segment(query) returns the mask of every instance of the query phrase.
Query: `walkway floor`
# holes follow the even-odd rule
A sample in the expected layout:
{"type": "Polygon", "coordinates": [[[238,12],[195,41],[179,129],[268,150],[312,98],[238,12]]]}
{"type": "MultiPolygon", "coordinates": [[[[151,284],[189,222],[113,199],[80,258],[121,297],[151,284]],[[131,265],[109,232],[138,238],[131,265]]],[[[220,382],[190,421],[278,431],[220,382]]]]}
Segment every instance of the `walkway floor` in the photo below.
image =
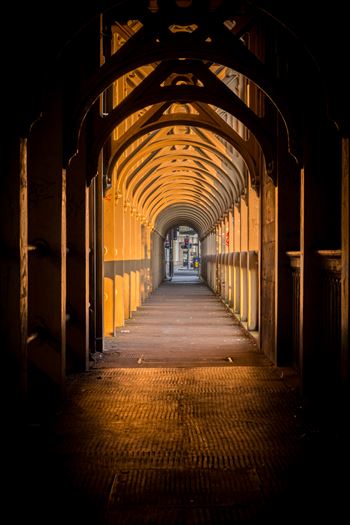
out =
{"type": "Polygon", "coordinates": [[[174,276],[172,281],[164,283],[133,316],[120,331],[117,336],[105,339],[103,359],[95,358],[97,367],[124,366],[161,367],[168,366],[201,366],[270,365],[266,358],[257,351],[254,341],[244,333],[240,325],[224,307],[223,305],[193,272],[182,272],[174,276]]]}
{"type": "Polygon", "coordinates": [[[54,422],[46,428],[32,428],[24,450],[30,451],[20,473],[14,480],[14,502],[10,523],[19,523],[22,516],[39,523],[131,525],[267,524],[307,522],[316,523],[321,517],[335,523],[348,522],[343,513],[340,490],[332,460],[340,461],[334,448],[330,457],[327,441],[306,417],[297,392],[257,349],[254,342],[228,313],[220,301],[200,282],[187,283],[185,277],[163,284],[116,337],[108,339],[103,357],[95,356],[95,362],[90,372],[69,378],[66,403],[54,422]]]}

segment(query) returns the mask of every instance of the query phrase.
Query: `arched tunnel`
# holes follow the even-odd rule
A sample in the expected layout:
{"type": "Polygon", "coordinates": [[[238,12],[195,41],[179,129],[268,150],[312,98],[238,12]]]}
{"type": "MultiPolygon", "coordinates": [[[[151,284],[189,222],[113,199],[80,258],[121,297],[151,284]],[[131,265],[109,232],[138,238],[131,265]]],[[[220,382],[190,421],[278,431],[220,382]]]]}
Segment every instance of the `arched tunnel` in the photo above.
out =
{"type": "Polygon", "coordinates": [[[1,45],[4,80],[2,175],[1,341],[3,350],[6,435],[6,501],[14,520],[35,517],[39,522],[161,524],[292,522],[300,518],[341,520],[346,516],[346,486],[341,481],[348,463],[349,327],[349,106],[345,68],[349,43],[344,7],[297,2],[206,0],[124,0],[93,2],[53,2],[53,12],[19,1],[5,7],[1,45]]]}

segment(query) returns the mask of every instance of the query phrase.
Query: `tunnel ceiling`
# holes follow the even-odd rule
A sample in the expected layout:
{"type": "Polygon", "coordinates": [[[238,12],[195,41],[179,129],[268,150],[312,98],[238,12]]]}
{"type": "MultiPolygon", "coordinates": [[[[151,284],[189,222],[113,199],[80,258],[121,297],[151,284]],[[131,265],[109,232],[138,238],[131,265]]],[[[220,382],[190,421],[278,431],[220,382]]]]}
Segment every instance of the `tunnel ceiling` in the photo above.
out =
{"type": "MultiPolygon", "coordinates": [[[[114,128],[111,135],[113,147],[108,169],[107,180],[117,195],[124,195],[124,202],[141,215],[142,219],[164,235],[169,228],[181,222],[192,225],[202,236],[218,222],[247,191],[248,178],[252,164],[245,160],[249,155],[248,141],[250,137],[247,127],[232,114],[214,105],[196,101],[189,102],[170,99],[158,102],[129,115],[114,128]]],[[[112,113],[118,115],[128,99],[137,101],[137,92],[142,90],[144,99],[145,86],[152,86],[153,75],[155,86],[160,88],[191,87],[206,89],[205,82],[220,83],[227,93],[229,89],[233,96],[243,101],[246,95],[247,80],[235,71],[227,67],[214,63],[191,64],[189,60],[177,60],[170,64],[149,64],[131,71],[118,79],[114,84],[112,113]]],[[[119,52],[128,40],[143,27],[138,20],[123,24],[117,23],[112,25],[115,53],[119,52]]],[[[197,29],[196,25],[179,25],[173,24],[168,27],[170,32],[190,33],[197,29]]],[[[251,178],[257,179],[255,172],[251,178]]]]}
{"type": "MultiPolygon", "coordinates": [[[[273,101],[264,88],[269,80],[269,74],[262,60],[251,51],[249,30],[255,17],[237,10],[231,17],[227,2],[209,2],[209,12],[202,18],[198,4],[190,2],[171,2],[172,8],[168,13],[161,2],[143,2],[146,7],[139,16],[123,13],[118,19],[118,13],[112,10],[104,15],[104,35],[109,35],[104,44],[104,56],[99,71],[88,81],[72,122],[81,122],[98,96],[101,102],[99,115],[95,115],[90,126],[90,137],[93,145],[89,154],[88,183],[97,171],[99,156],[103,150],[105,197],[124,198],[124,206],[130,206],[144,223],[155,228],[163,236],[170,227],[180,222],[192,225],[204,237],[247,192],[248,183],[259,192],[259,175],[256,168],[258,158],[264,158],[267,172],[273,175],[275,148],[268,116],[272,114],[273,101]],[[232,48],[229,54],[224,46],[229,43],[232,48]],[[259,89],[255,80],[260,81],[259,89]]],[[[289,120],[287,111],[283,120],[289,120]]]]}

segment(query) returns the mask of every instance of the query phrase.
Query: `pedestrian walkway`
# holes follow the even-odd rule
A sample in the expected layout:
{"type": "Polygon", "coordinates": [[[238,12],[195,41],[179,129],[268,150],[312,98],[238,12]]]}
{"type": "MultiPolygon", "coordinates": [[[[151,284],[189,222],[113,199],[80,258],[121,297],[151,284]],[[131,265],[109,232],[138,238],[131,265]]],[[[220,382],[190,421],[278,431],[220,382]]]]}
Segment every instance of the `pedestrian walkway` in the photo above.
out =
{"type": "Polygon", "coordinates": [[[173,366],[218,366],[249,365],[270,366],[271,364],[262,353],[258,352],[254,340],[246,333],[218,299],[199,279],[195,272],[187,272],[187,275],[176,274],[172,281],[164,283],[139,309],[119,332],[116,337],[105,339],[103,359],[96,359],[96,366],[103,367],[140,366],[144,367],[173,366]]]}
{"type": "MultiPolygon", "coordinates": [[[[12,507],[13,523],[17,523],[20,515],[40,523],[115,525],[281,524],[303,522],[315,523],[321,516],[337,522],[337,514],[343,510],[336,505],[338,484],[332,469],[324,439],[320,439],[320,430],[308,420],[299,397],[292,383],[259,352],[254,342],[228,313],[222,304],[205,285],[198,281],[192,284],[169,282],[163,284],[115,337],[106,340],[106,350],[101,358],[96,357],[90,372],[69,378],[65,405],[53,423],[46,428],[32,428],[26,447],[31,450],[15,484],[22,505],[12,507]]],[[[333,459],[338,452],[332,449],[333,459]]]]}

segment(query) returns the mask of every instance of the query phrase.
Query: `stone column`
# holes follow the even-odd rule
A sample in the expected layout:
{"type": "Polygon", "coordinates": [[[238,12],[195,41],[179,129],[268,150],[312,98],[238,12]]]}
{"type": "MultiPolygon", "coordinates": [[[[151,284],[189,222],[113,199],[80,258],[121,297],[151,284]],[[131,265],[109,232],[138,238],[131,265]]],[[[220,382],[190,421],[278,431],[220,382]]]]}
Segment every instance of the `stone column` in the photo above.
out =
{"type": "Polygon", "coordinates": [[[85,139],[84,129],[80,138],[79,154],[73,158],[67,170],[67,244],[68,248],[67,261],[67,334],[67,369],[71,371],[84,371],[88,369],[89,363],[89,244],[89,196],[86,184],[85,139]]]}
{"type": "Polygon", "coordinates": [[[239,204],[234,206],[234,234],[233,245],[233,249],[236,253],[241,251],[241,219],[240,206],[239,204]]]}
{"type": "Polygon", "coordinates": [[[31,404],[36,410],[36,414],[40,419],[40,413],[49,411],[61,393],[64,384],[66,365],[66,173],[62,166],[62,130],[61,95],[58,91],[48,96],[47,103],[41,119],[34,124],[28,139],[28,188],[29,210],[28,235],[29,244],[41,248],[33,252],[28,265],[29,280],[28,319],[30,333],[39,333],[40,336],[32,339],[28,348],[28,385],[31,404]]]}
{"type": "Polygon", "coordinates": [[[229,228],[229,215],[227,214],[225,218],[225,235],[224,239],[225,245],[225,299],[225,303],[229,305],[230,283],[230,274],[228,261],[229,245],[229,237],[230,233],[229,228]]]}
{"type": "Polygon", "coordinates": [[[27,139],[11,136],[9,132],[5,137],[1,154],[2,166],[2,190],[0,196],[0,208],[2,231],[0,267],[0,287],[1,291],[0,312],[0,332],[2,352],[6,369],[2,382],[7,398],[4,404],[5,417],[15,418],[18,422],[22,423],[22,412],[27,393],[27,351],[28,291],[28,257],[27,234],[28,223],[27,206],[27,139]]]}
{"type": "Polygon", "coordinates": [[[135,240],[136,248],[135,253],[136,257],[136,295],[135,299],[136,303],[136,310],[141,304],[141,277],[142,257],[141,234],[141,224],[140,219],[141,217],[139,213],[136,213],[135,222],[135,240]]]}
{"type": "Polygon", "coordinates": [[[114,230],[115,236],[115,293],[114,326],[119,327],[124,326],[125,321],[124,302],[124,238],[124,199],[122,194],[118,193],[115,197],[115,226],[114,230]]]}
{"type": "Polygon", "coordinates": [[[229,244],[228,251],[230,255],[230,263],[228,267],[229,272],[228,279],[229,290],[228,297],[228,302],[230,307],[234,306],[233,305],[234,289],[234,280],[233,261],[233,257],[234,235],[234,213],[233,209],[229,211],[228,223],[229,233],[229,244]]]}
{"type": "Polygon", "coordinates": [[[260,199],[256,192],[252,187],[250,178],[248,178],[248,329],[255,331],[259,329],[259,309],[260,305],[259,288],[259,258],[260,240],[259,236],[260,230],[260,199]]]}
{"type": "Polygon", "coordinates": [[[250,250],[247,255],[248,258],[247,262],[248,272],[248,313],[247,326],[248,330],[256,331],[258,328],[258,291],[259,287],[258,282],[258,254],[255,250],[250,250]]]}
{"type": "Polygon", "coordinates": [[[241,321],[247,321],[248,315],[248,288],[247,253],[249,240],[248,237],[248,208],[246,200],[241,197],[240,206],[240,242],[241,246],[240,259],[240,317],[241,321]]]}
{"type": "Polygon", "coordinates": [[[349,386],[349,333],[350,329],[349,320],[349,307],[350,285],[350,258],[349,254],[350,244],[350,196],[349,165],[350,142],[349,138],[344,138],[342,142],[342,284],[341,307],[341,375],[342,385],[347,391],[349,386]]]}
{"type": "Polygon", "coordinates": [[[217,260],[217,254],[218,256],[217,247],[217,238],[216,227],[214,227],[214,231],[212,233],[212,247],[211,274],[211,288],[214,292],[215,294],[216,290],[216,282],[217,260]]]}
{"type": "Polygon", "coordinates": [[[95,219],[96,223],[95,252],[95,284],[96,288],[95,329],[95,351],[99,352],[103,352],[103,346],[104,328],[103,324],[104,314],[104,289],[103,285],[104,275],[104,265],[103,220],[103,180],[102,159],[100,158],[98,171],[95,182],[95,219]]]}
{"type": "Polygon", "coordinates": [[[115,303],[115,275],[116,271],[115,264],[115,207],[114,188],[112,188],[105,196],[103,200],[103,245],[104,267],[103,285],[104,287],[104,335],[114,335],[115,303]]]}
{"type": "Polygon", "coordinates": [[[260,281],[261,285],[261,325],[260,329],[261,349],[274,363],[276,358],[275,351],[275,284],[276,278],[275,273],[276,259],[275,261],[276,238],[276,212],[275,208],[276,190],[273,182],[268,176],[265,170],[262,171],[261,198],[261,277],[260,281]]]}
{"type": "Polygon", "coordinates": [[[213,289],[216,294],[220,293],[220,269],[219,256],[221,252],[221,246],[220,225],[216,225],[215,230],[215,246],[214,273],[214,287],[213,289]]]}
{"type": "Polygon", "coordinates": [[[151,252],[152,264],[152,285],[154,290],[158,287],[165,277],[164,251],[164,238],[155,230],[153,230],[152,235],[152,248],[151,252]]]}
{"type": "Polygon", "coordinates": [[[137,310],[137,296],[138,292],[137,287],[137,233],[136,214],[136,210],[133,208],[131,208],[130,219],[130,236],[129,240],[130,246],[129,272],[130,278],[130,315],[137,310]]]}
{"type": "Polygon", "coordinates": [[[145,229],[146,229],[144,221],[141,216],[140,229],[140,266],[141,264],[140,271],[140,300],[142,305],[146,298],[146,277],[147,273],[146,250],[146,233],[145,229]]]}
{"type": "Polygon", "coordinates": [[[131,227],[131,213],[130,206],[127,202],[124,205],[124,219],[123,240],[124,262],[123,284],[124,294],[124,316],[125,320],[131,318],[131,311],[130,307],[131,303],[130,299],[131,287],[130,271],[131,249],[130,243],[131,227]]]}
{"type": "Polygon", "coordinates": [[[246,322],[248,318],[248,279],[247,262],[248,264],[247,257],[247,251],[241,251],[240,254],[240,321],[246,322]]]}
{"type": "Polygon", "coordinates": [[[152,229],[149,223],[147,223],[145,231],[146,233],[146,250],[145,248],[147,264],[146,269],[146,284],[145,288],[146,292],[146,298],[151,294],[153,290],[152,273],[152,236],[151,238],[152,233],[152,229]]]}
{"type": "Polygon", "coordinates": [[[340,359],[341,350],[336,341],[326,342],[329,334],[328,319],[320,325],[324,310],[332,299],[326,288],[327,278],[320,265],[317,253],[322,250],[340,249],[341,237],[340,185],[341,181],[340,145],[339,137],[334,128],[328,128],[323,122],[314,124],[305,138],[304,151],[304,169],[301,173],[301,212],[300,227],[301,231],[300,250],[301,254],[300,261],[300,356],[303,393],[307,396],[319,400],[324,404],[333,392],[326,393],[324,386],[326,381],[330,384],[340,384],[340,370],[331,368],[327,359],[328,353],[335,362],[340,359]],[[330,173],[332,177],[330,184],[330,173]]]}

